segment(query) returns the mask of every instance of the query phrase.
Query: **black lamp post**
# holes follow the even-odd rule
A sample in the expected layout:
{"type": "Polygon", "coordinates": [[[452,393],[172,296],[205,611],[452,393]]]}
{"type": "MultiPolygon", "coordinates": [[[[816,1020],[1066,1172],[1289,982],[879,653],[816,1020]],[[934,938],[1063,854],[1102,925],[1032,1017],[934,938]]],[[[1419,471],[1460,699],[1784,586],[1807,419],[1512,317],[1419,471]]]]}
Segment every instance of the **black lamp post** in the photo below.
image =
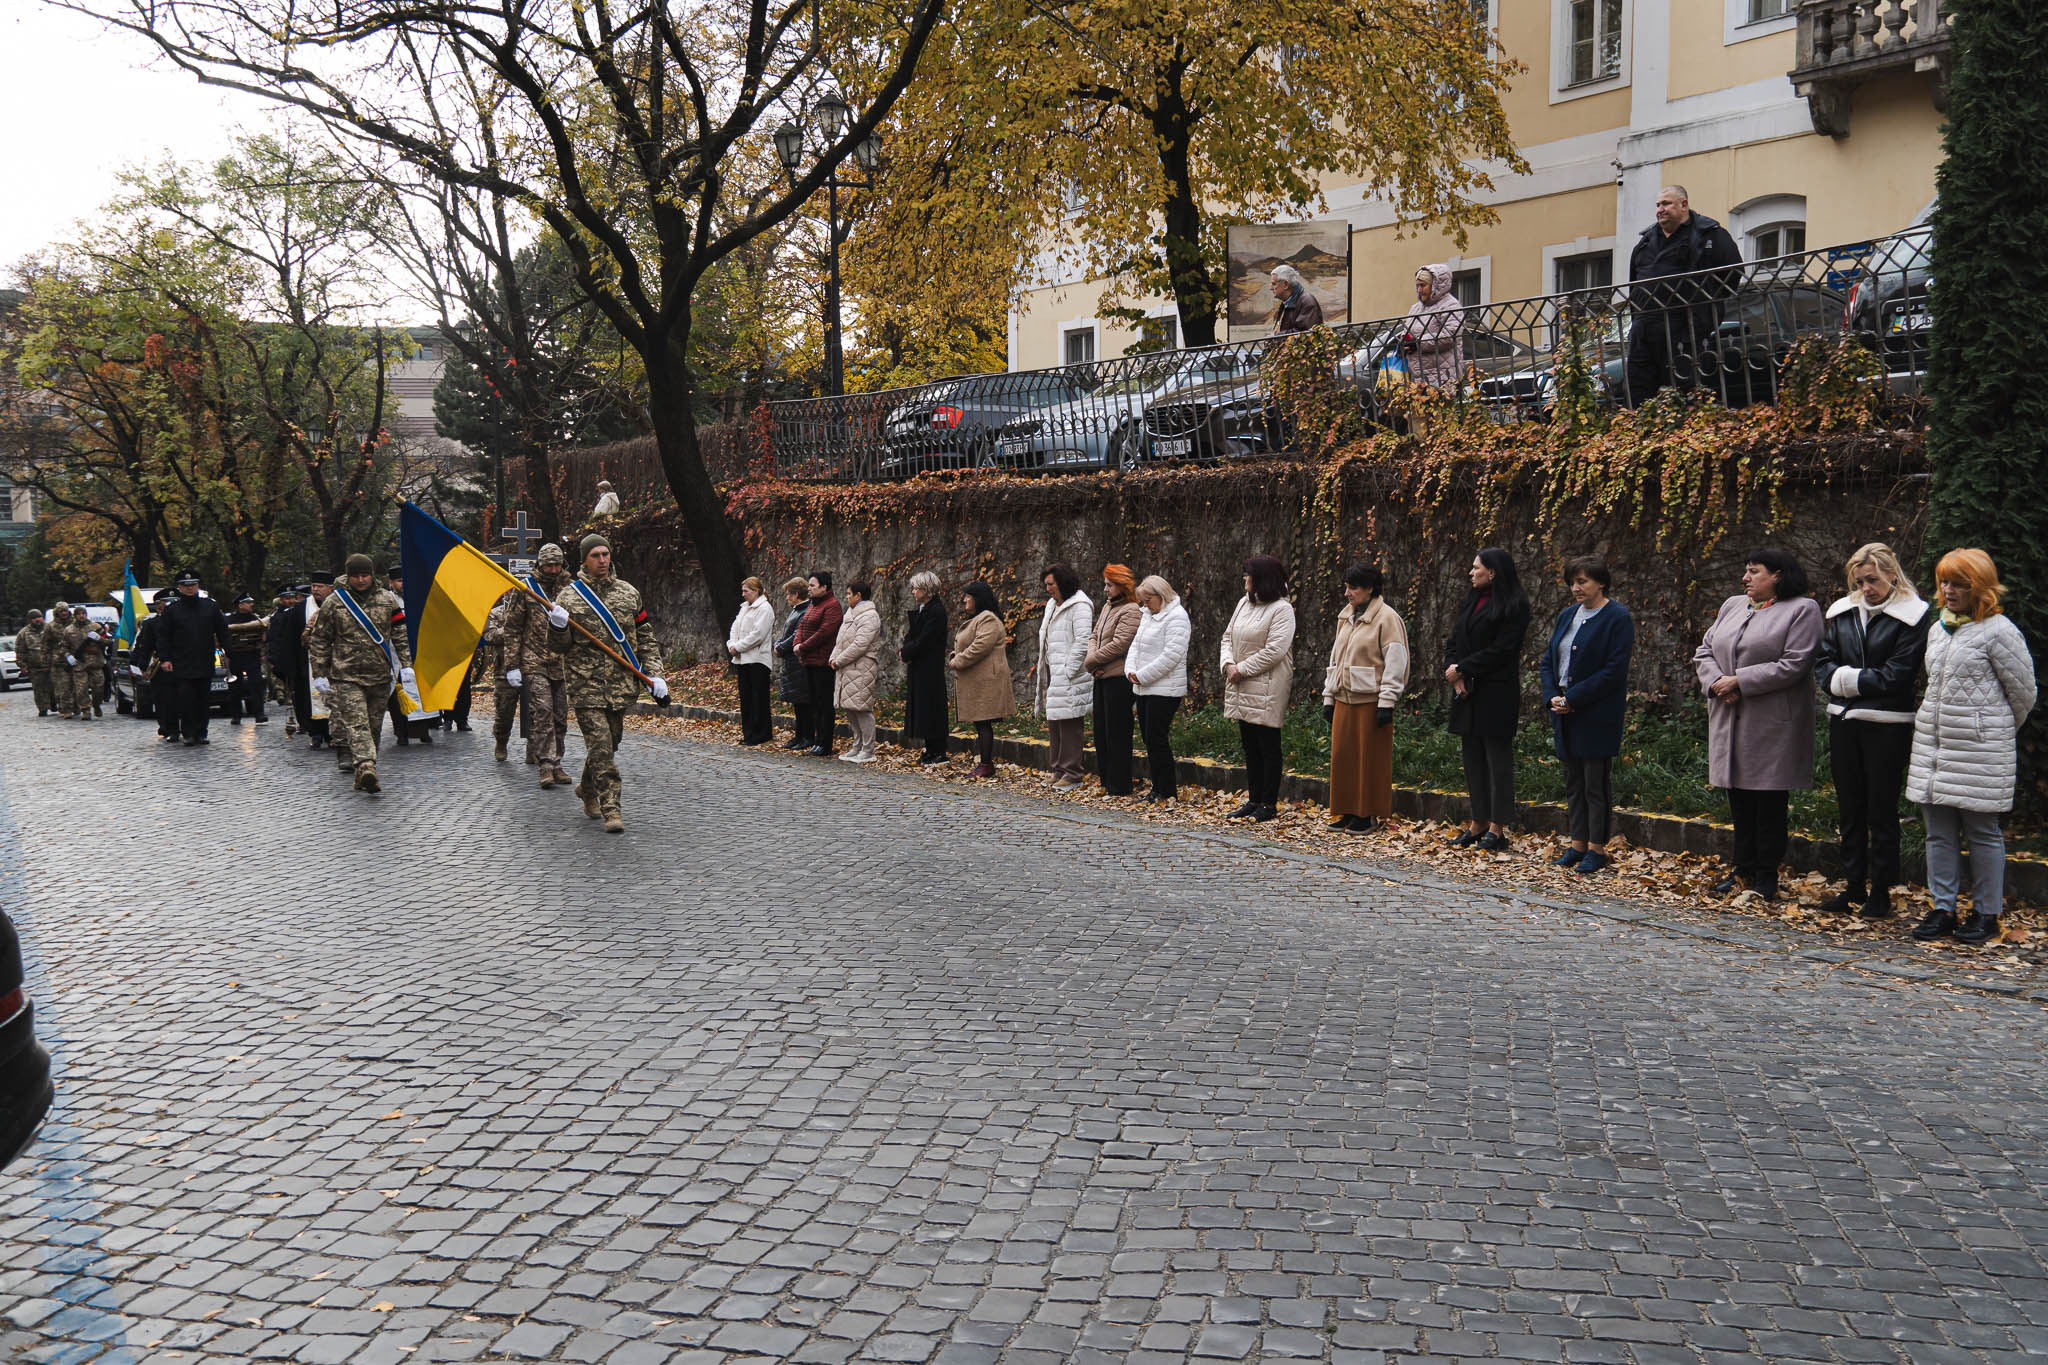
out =
{"type": "MultiPolygon", "coordinates": [[[[865,178],[843,177],[836,166],[823,181],[828,193],[828,275],[825,304],[825,384],[828,395],[838,396],[844,393],[844,369],[841,322],[839,249],[852,225],[841,225],[838,199],[841,188],[872,188],[881,157],[881,140],[872,131],[854,145],[853,153],[865,178]]],[[[805,119],[786,122],[773,133],[776,156],[793,181],[807,153],[820,154],[810,147],[805,121],[826,149],[834,145],[854,120],[853,110],[835,88],[827,87],[807,111],[805,119]]]]}

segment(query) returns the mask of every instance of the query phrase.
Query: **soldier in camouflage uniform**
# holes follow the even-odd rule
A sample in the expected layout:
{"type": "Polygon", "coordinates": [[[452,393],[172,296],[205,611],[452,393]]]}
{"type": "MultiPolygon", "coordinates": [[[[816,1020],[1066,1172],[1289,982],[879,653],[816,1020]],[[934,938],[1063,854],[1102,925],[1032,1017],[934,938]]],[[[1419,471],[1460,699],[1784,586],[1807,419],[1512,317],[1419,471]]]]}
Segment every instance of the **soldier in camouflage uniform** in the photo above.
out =
{"type": "Polygon", "coordinates": [[[588,818],[603,818],[607,832],[622,832],[622,783],[615,759],[626,710],[637,704],[643,688],[638,678],[584,635],[569,629],[572,620],[600,640],[616,641],[609,626],[578,590],[579,583],[603,603],[646,676],[657,703],[665,705],[668,697],[658,645],[637,589],[612,573],[610,544],[604,536],[592,533],[581,540],[582,571],[556,595],[556,605],[545,615],[551,626],[550,646],[565,658],[567,697],[586,747],[586,761],[576,789],[588,818]]]}
{"type": "MultiPolygon", "coordinates": [[[[530,722],[526,762],[539,768],[539,785],[544,789],[569,783],[561,763],[568,718],[564,659],[551,642],[548,608],[529,592],[510,595],[505,622],[506,681],[524,693],[530,722]]],[[[565,555],[560,545],[544,544],[537,554],[535,578],[550,599],[567,586],[565,555]]]]}
{"type": "Polygon", "coordinates": [[[64,637],[71,624],[71,609],[68,603],[59,601],[54,607],[44,637],[52,683],[52,710],[62,718],[73,718],[78,710],[72,700],[71,666],[65,662],[66,646],[64,637]]]}
{"type": "Polygon", "coordinates": [[[41,610],[31,610],[24,626],[17,632],[15,646],[17,663],[30,680],[39,718],[46,716],[55,705],[55,695],[50,666],[50,644],[41,610]]]}
{"type": "Polygon", "coordinates": [[[73,609],[72,619],[62,633],[63,658],[59,661],[70,680],[68,699],[71,708],[64,715],[90,721],[100,716],[101,689],[106,672],[106,636],[101,626],[91,620],[84,607],[73,609]]]}
{"type": "Polygon", "coordinates": [[[389,646],[377,643],[358,621],[339,590],[328,595],[306,636],[315,690],[328,693],[332,715],[345,732],[357,790],[374,793],[379,790],[376,760],[383,716],[393,685],[392,665],[395,658],[400,685],[411,686],[414,680],[403,606],[395,595],[376,585],[373,562],[366,555],[351,555],[345,567],[347,592],[389,646]]]}
{"type": "Polygon", "coordinates": [[[505,623],[513,601],[523,593],[515,588],[503,594],[488,613],[482,635],[485,652],[485,664],[493,685],[493,708],[494,759],[500,762],[506,761],[511,731],[518,718],[520,692],[505,677],[507,658],[505,623]]]}

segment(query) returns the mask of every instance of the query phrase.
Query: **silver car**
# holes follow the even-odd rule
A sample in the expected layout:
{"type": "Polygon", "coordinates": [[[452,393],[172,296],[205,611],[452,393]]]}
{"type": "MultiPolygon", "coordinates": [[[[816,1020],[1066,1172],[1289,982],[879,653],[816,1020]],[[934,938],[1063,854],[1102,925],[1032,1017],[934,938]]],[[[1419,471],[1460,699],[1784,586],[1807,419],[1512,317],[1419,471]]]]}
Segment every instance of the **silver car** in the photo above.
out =
{"type": "Polygon", "coordinates": [[[1235,379],[1251,369],[1251,355],[1243,349],[1159,353],[1138,358],[1130,368],[1091,393],[1004,425],[997,433],[996,453],[1006,467],[1054,472],[1117,467],[1140,459],[1142,440],[1141,420],[1148,405],[1161,395],[1194,385],[1235,379]]]}
{"type": "Polygon", "coordinates": [[[19,667],[16,654],[16,639],[12,635],[0,638],[0,691],[4,691],[27,681],[24,671],[19,667]]]}

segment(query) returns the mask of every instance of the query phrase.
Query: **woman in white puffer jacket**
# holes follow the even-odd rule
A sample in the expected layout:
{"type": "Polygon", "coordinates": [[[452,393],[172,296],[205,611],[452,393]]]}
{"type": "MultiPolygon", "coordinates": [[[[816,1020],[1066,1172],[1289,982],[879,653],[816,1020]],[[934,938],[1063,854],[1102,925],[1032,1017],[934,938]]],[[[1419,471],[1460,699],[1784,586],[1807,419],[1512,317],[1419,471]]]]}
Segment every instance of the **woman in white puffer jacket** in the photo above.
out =
{"type": "Polygon", "coordinates": [[[1935,571],[1942,610],[1926,644],[1927,689],[1916,718],[1907,782],[1907,797],[1922,806],[1926,829],[1927,875],[1935,906],[1912,933],[1925,941],[1953,935],[1959,943],[1982,944],[1999,942],[2005,850],[1998,816],[2012,807],[2017,773],[2017,734],[2037,699],[2036,675],[2026,639],[1998,606],[2002,590],[1992,559],[1980,549],[1957,549],[1942,557],[1935,571]],[[1960,844],[1968,840],[1973,913],[1959,924],[1956,907],[1960,889],[1960,844]]]}
{"type": "Polygon", "coordinates": [[[1055,790],[1073,790],[1081,785],[1083,775],[1084,720],[1093,710],[1093,677],[1086,672],[1085,660],[1092,633],[1093,604],[1081,587],[1077,572],[1062,562],[1046,569],[1042,577],[1048,594],[1039,633],[1039,659],[1034,666],[1035,696],[1047,722],[1051,776],[1055,790]]]}

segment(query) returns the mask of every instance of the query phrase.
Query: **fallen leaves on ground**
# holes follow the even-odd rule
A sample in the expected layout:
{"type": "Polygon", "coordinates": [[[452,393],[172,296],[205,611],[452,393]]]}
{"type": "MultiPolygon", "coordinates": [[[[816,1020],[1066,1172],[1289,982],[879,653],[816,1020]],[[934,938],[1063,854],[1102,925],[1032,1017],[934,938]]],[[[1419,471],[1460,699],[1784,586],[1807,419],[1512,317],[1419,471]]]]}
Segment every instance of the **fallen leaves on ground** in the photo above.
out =
{"type": "MultiPolygon", "coordinates": [[[[2027,973],[2048,981],[2048,936],[2035,931],[2044,923],[2042,907],[2009,900],[2004,913],[2006,941],[1985,948],[1910,939],[1910,931],[1932,906],[1924,886],[1894,888],[1894,916],[1878,921],[1816,912],[1840,886],[1817,872],[1788,879],[1773,902],[1749,892],[1718,898],[1710,889],[1725,873],[1725,863],[1702,855],[1664,852],[1630,845],[1619,835],[1606,846],[1613,865],[1589,877],[1548,863],[1565,846],[1549,835],[1523,835],[1506,851],[1488,854],[1450,846],[1461,826],[1396,817],[1371,834],[1356,836],[1328,829],[1328,811],[1319,804],[1285,802],[1275,820],[1259,824],[1228,819],[1245,794],[1183,787],[1178,800],[1164,805],[1104,794],[1092,775],[1075,791],[1055,792],[1045,772],[998,761],[995,779],[971,779],[972,755],[955,753],[944,766],[924,767],[918,761],[920,749],[881,744],[873,769],[985,789],[992,788],[1063,806],[1114,812],[1139,821],[1250,837],[1324,856],[1380,863],[1421,864],[1448,875],[1552,900],[1614,902],[1710,922],[1735,918],[1776,923],[1811,935],[1833,947],[1917,958],[1921,964],[1962,972],[2027,973]]],[[[740,730],[735,723],[670,716],[629,716],[629,726],[692,741],[737,744],[740,730]]],[[[763,752],[810,764],[837,763],[765,747],[763,752]]],[[[730,701],[729,682],[724,692],[693,704],[716,706],[730,701]]]]}

